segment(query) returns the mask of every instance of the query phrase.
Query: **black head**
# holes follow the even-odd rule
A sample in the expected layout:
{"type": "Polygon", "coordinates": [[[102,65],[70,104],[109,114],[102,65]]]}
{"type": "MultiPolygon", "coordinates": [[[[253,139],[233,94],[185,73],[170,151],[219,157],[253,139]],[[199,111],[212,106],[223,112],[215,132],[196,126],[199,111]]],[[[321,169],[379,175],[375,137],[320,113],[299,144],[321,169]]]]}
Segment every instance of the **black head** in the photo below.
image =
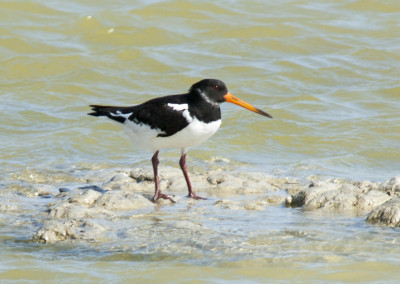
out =
{"type": "Polygon", "coordinates": [[[201,97],[203,101],[205,101],[211,105],[215,107],[219,107],[219,104],[223,102],[227,102],[235,104],[254,112],[267,117],[272,118],[272,116],[267,113],[236,97],[229,92],[228,91],[226,85],[222,81],[215,79],[204,79],[192,85],[189,91],[190,94],[193,94],[201,97]]]}
{"type": "Polygon", "coordinates": [[[215,79],[204,79],[192,85],[188,93],[200,95],[202,98],[204,100],[212,105],[218,105],[221,103],[226,101],[224,97],[228,92],[226,85],[222,81],[215,79]]]}

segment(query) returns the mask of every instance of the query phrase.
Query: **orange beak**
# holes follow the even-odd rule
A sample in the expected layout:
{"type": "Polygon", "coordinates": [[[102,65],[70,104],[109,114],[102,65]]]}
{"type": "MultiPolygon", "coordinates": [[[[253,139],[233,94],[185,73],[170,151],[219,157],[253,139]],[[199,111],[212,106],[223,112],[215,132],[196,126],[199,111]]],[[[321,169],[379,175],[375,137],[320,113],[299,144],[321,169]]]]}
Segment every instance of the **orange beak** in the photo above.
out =
{"type": "Polygon", "coordinates": [[[224,97],[226,101],[240,106],[254,112],[267,117],[272,118],[272,116],[265,112],[255,107],[236,97],[230,93],[228,92],[224,97]]]}

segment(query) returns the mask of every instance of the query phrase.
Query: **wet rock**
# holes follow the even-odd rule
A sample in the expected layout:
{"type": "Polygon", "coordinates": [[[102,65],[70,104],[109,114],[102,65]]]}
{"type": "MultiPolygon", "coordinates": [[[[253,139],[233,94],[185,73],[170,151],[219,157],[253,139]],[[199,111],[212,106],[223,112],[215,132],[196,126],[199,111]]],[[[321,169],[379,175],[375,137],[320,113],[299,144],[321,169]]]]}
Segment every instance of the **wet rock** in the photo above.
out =
{"type": "MultiPolygon", "coordinates": [[[[264,173],[241,173],[229,172],[218,170],[205,173],[199,173],[193,172],[189,173],[191,181],[194,187],[196,192],[206,191],[216,193],[225,193],[252,194],[280,190],[282,185],[287,183],[287,179],[280,179],[269,176],[264,173]]],[[[154,182],[153,171],[151,167],[143,167],[134,169],[130,171],[120,172],[112,176],[110,180],[102,184],[102,188],[106,190],[117,190],[143,192],[149,193],[154,191],[154,182]]],[[[171,167],[162,167],[159,174],[160,186],[163,192],[171,194],[181,194],[187,192],[187,185],[180,169],[171,167]]]]}
{"type": "Polygon", "coordinates": [[[143,196],[144,195],[133,193],[125,193],[118,191],[109,191],[97,199],[94,205],[110,210],[132,210],[141,208],[146,207],[150,207],[154,204],[148,199],[143,196]]]}
{"type": "Polygon", "coordinates": [[[58,196],[59,199],[58,202],[50,203],[47,211],[50,218],[89,218],[102,217],[112,215],[103,208],[93,208],[93,204],[103,195],[100,192],[89,189],[85,189],[77,188],[77,189],[69,191],[58,196]]]}
{"type": "MultiPolygon", "coordinates": [[[[286,180],[274,178],[269,176],[264,173],[237,173],[218,170],[205,173],[189,173],[191,181],[195,188],[196,192],[209,191],[220,193],[252,194],[270,191],[276,191],[281,189],[281,185],[286,183],[286,180]]],[[[143,192],[154,192],[154,182],[153,171],[151,167],[144,167],[135,169],[129,172],[120,172],[115,175],[101,186],[107,190],[117,190],[143,192]]],[[[187,192],[187,185],[180,169],[171,167],[165,167],[161,169],[159,174],[160,186],[163,192],[171,194],[181,194],[187,192]]]]}
{"type": "Polygon", "coordinates": [[[380,190],[386,193],[391,196],[400,196],[400,176],[399,176],[391,178],[391,179],[384,182],[380,185],[379,190],[380,190]]]}
{"type": "MultiPolygon", "coordinates": [[[[212,197],[205,201],[186,198],[187,186],[180,168],[164,167],[160,169],[160,183],[163,193],[170,195],[177,202],[173,204],[169,200],[159,199],[155,204],[150,201],[154,193],[153,169],[149,166],[135,169],[111,170],[99,170],[90,174],[81,174],[79,179],[71,179],[71,183],[60,182],[57,186],[53,184],[40,188],[41,192],[54,193],[48,196],[52,199],[47,204],[47,211],[41,210],[40,227],[34,236],[34,241],[51,243],[70,240],[99,241],[125,242],[130,244],[133,238],[141,238],[137,246],[148,246],[148,239],[164,237],[170,245],[181,242],[181,235],[192,234],[198,236],[207,227],[195,217],[206,212],[211,215],[213,210],[218,214],[225,210],[234,210],[226,214],[244,214],[240,211],[261,211],[270,206],[279,206],[286,200],[286,206],[337,211],[372,211],[367,218],[368,222],[391,226],[399,226],[399,201],[389,200],[393,196],[400,194],[400,178],[397,177],[381,183],[366,181],[355,182],[342,179],[333,179],[321,181],[316,178],[308,187],[294,179],[274,177],[261,173],[247,173],[222,170],[218,169],[207,172],[189,172],[194,189],[199,196],[212,197]],[[77,184],[77,180],[84,180],[84,182],[77,184]],[[176,239],[170,237],[172,231],[176,239]],[[217,202],[210,202],[214,197],[217,202]],[[89,184],[88,180],[96,181],[89,184]],[[57,188],[60,193],[56,195],[57,188]],[[147,226],[145,231],[142,226],[147,226]]],[[[15,192],[29,192],[30,188],[16,188],[15,192]]],[[[45,206],[46,201],[37,199],[39,206],[45,206]]],[[[204,234],[204,243],[209,244],[208,235],[204,234]]],[[[11,208],[1,204],[0,209],[7,210],[11,208]]],[[[194,249],[190,242],[186,249],[194,249]]],[[[77,172],[72,173],[79,176],[77,172]]]]}
{"type": "Polygon", "coordinates": [[[308,209],[317,209],[341,211],[355,210],[360,211],[369,211],[391,198],[386,194],[377,190],[369,190],[368,188],[356,186],[350,182],[347,183],[342,181],[338,183],[328,181],[322,182],[312,183],[309,187],[286,199],[286,205],[292,207],[300,207],[302,206],[308,209]]]}
{"type": "Polygon", "coordinates": [[[220,207],[225,209],[234,210],[238,210],[243,209],[243,206],[240,205],[240,202],[236,201],[223,199],[224,200],[219,200],[214,203],[214,206],[220,207]]]}
{"type": "Polygon", "coordinates": [[[261,202],[246,202],[243,207],[245,210],[254,211],[261,211],[265,210],[265,204],[261,202]]]}
{"type": "Polygon", "coordinates": [[[286,199],[284,196],[280,195],[271,195],[264,197],[262,200],[262,202],[264,202],[269,205],[274,206],[276,206],[284,204],[286,199]]]}
{"type": "MultiPolygon", "coordinates": [[[[154,191],[153,173],[151,167],[147,167],[126,171],[120,171],[103,174],[110,179],[99,182],[100,186],[90,184],[73,189],[67,188],[59,188],[60,193],[53,197],[54,201],[48,204],[47,214],[40,229],[36,233],[34,239],[39,242],[51,242],[64,241],[70,239],[82,239],[86,240],[104,238],[105,232],[112,231],[106,224],[113,222],[123,222],[143,213],[143,209],[153,209],[155,205],[150,200],[154,191]],[[102,219],[102,226],[97,224],[102,219]]],[[[287,183],[287,179],[280,179],[268,176],[262,173],[237,173],[217,170],[206,173],[190,173],[191,179],[197,193],[203,191],[221,194],[256,194],[280,190],[287,183]]],[[[194,206],[202,201],[186,198],[187,186],[184,178],[179,168],[167,167],[160,171],[160,184],[164,194],[169,194],[178,203],[183,202],[189,206],[194,206]]],[[[248,200],[232,201],[227,198],[216,202],[214,206],[232,210],[264,210],[266,206],[282,204],[284,196],[261,196],[248,200]]],[[[198,231],[202,226],[190,221],[180,221],[174,223],[173,229],[184,229],[190,231],[198,231]]],[[[156,206],[169,206],[174,205],[168,200],[160,199],[156,202],[156,206]]],[[[99,181],[101,177],[94,174],[90,178],[99,181]]]]}
{"type": "Polygon", "coordinates": [[[116,173],[118,174],[112,176],[111,179],[103,184],[104,189],[109,190],[122,190],[127,191],[138,190],[143,189],[138,186],[139,183],[135,180],[131,178],[127,172],[122,172],[124,173],[116,173]]]}
{"type": "Polygon", "coordinates": [[[353,184],[361,189],[362,189],[366,192],[372,190],[379,190],[380,184],[375,182],[370,182],[372,181],[364,180],[366,181],[354,182],[353,184]]]}
{"type": "MultiPolygon", "coordinates": [[[[154,191],[154,183],[153,170],[149,167],[142,168],[138,168],[131,171],[121,172],[113,175],[111,179],[103,184],[103,188],[107,190],[119,190],[128,191],[147,192],[154,191]]],[[[178,169],[166,167],[159,171],[159,175],[160,185],[163,190],[167,189],[171,183],[171,179],[177,179],[181,184],[183,189],[185,184],[186,186],[182,173],[178,169]]]]}
{"type": "Polygon", "coordinates": [[[172,225],[172,226],[177,229],[183,229],[193,231],[197,231],[202,229],[202,225],[194,223],[194,222],[187,220],[180,220],[176,222],[172,225]]]}
{"type": "Polygon", "coordinates": [[[98,191],[92,190],[91,187],[86,187],[87,189],[78,188],[69,192],[65,195],[61,196],[59,201],[54,204],[50,204],[50,208],[48,210],[50,217],[57,218],[93,218],[97,216],[110,216],[112,215],[111,211],[126,210],[131,210],[141,208],[148,206],[153,206],[152,202],[141,194],[125,192],[117,190],[113,191],[106,191],[103,194],[98,191]]]}
{"type": "Polygon", "coordinates": [[[94,191],[96,191],[100,193],[105,193],[106,191],[102,188],[96,185],[88,185],[90,186],[79,187],[79,189],[86,190],[86,189],[90,189],[94,191]]]}
{"type": "Polygon", "coordinates": [[[93,205],[96,200],[102,196],[102,193],[99,192],[91,189],[85,189],[79,188],[75,190],[70,192],[66,201],[66,202],[70,203],[74,203],[82,205],[86,205],[88,206],[93,205]]]}
{"type": "Polygon", "coordinates": [[[222,183],[229,179],[227,174],[225,173],[212,173],[214,174],[210,174],[207,178],[207,181],[212,185],[217,185],[222,183]]]}
{"type": "Polygon", "coordinates": [[[78,218],[76,219],[85,218],[106,218],[114,215],[113,213],[104,208],[100,208],[88,207],[77,204],[72,204],[63,202],[55,205],[48,210],[48,215],[50,218],[65,219],[78,218]]]}
{"type": "Polygon", "coordinates": [[[102,233],[106,231],[106,228],[93,221],[72,219],[72,220],[63,221],[53,220],[49,221],[46,225],[37,231],[33,238],[34,242],[49,243],[53,243],[66,240],[73,239],[98,240],[98,236],[102,233]]]}
{"type": "MultiPolygon", "coordinates": [[[[139,183],[142,182],[153,182],[154,180],[154,174],[151,168],[147,167],[142,167],[144,168],[136,168],[131,171],[129,176],[137,182],[139,183]]],[[[161,177],[161,173],[160,171],[160,175],[161,177]]]]}
{"type": "Polygon", "coordinates": [[[259,193],[271,191],[276,191],[282,189],[279,187],[272,183],[269,176],[261,173],[231,173],[215,171],[208,174],[207,178],[207,182],[211,185],[214,191],[225,192],[233,192],[239,194],[246,194],[259,193]]]}
{"type": "Polygon", "coordinates": [[[400,198],[396,197],[389,200],[384,203],[370,212],[367,217],[366,221],[373,224],[377,224],[392,227],[400,227],[400,198]]]}
{"type": "Polygon", "coordinates": [[[226,209],[233,210],[241,210],[260,211],[264,211],[267,206],[276,205],[282,204],[284,201],[284,197],[282,196],[277,196],[273,196],[261,197],[256,199],[248,200],[244,200],[236,201],[227,199],[223,199],[219,200],[214,203],[214,206],[226,209]]]}
{"type": "Polygon", "coordinates": [[[5,198],[3,197],[0,204],[0,212],[3,211],[8,212],[12,211],[16,211],[19,209],[20,209],[19,203],[17,199],[18,198],[5,198]]]}
{"type": "Polygon", "coordinates": [[[116,171],[111,169],[102,169],[98,170],[98,169],[93,168],[84,172],[83,177],[84,181],[88,184],[98,184],[103,183],[110,180],[117,173],[122,171],[123,172],[129,172],[129,169],[125,170],[120,170],[116,171]]]}
{"type": "Polygon", "coordinates": [[[50,243],[71,239],[82,239],[89,240],[102,238],[103,233],[107,231],[106,227],[99,225],[95,220],[111,220],[120,216],[114,211],[122,211],[138,209],[146,206],[151,207],[155,205],[141,194],[120,191],[120,190],[100,192],[92,189],[92,186],[86,186],[69,191],[58,196],[59,201],[49,204],[47,211],[47,218],[41,227],[34,236],[34,241],[50,243]]]}

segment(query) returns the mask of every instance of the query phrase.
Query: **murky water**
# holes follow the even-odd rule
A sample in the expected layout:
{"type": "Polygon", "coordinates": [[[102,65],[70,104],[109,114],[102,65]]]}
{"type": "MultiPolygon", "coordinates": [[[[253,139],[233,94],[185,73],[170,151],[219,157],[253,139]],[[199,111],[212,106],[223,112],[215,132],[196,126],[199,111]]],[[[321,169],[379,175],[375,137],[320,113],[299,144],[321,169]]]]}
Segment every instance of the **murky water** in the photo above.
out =
{"type": "MultiPolygon", "coordinates": [[[[42,210],[46,200],[30,198],[28,191],[34,187],[24,173],[43,175],[42,184],[78,183],[67,176],[46,178],[47,171],[55,169],[124,167],[148,164],[151,155],[134,148],[118,125],[86,116],[89,104],[135,104],[157,96],[184,92],[195,82],[203,78],[218,78],[224,81],[232,93],[273,115],[275,119],[269,120],[232,105],[222,105],[223,119],[222,127],[212,139],[189,151],[189,168],[201,171],[220,166],[234,170],[260,170],[280,176],[293,176],[301,179],[310,175],[317,175],[382,181],[400,173],[400,3],[394,0],[381,2],[344,0],[331,2],[298,1],[33,1],[0,1],[0,118],[0,154],[1,244],[0,279],[29,279],[61,281],[86,280],[110,282],[127,280],[185,282],[200,280],[209,282],[282,280],[309,281],[393,281],[399,278],[398,230],[375,227],[365,224],[363,216],[320,216],[316,213],[271,206],[262,212],[232,215],[214,211],[203,214],[200,222],[212,231],[216,240],[215,249],[201,247],[187,252],[154,250],[145,254],[119,245],[83,244],[42,245],[29,242],[35,228],[35,210],[42,210]],[[224,234],[230,240],[236,243],[223,243],[224,234]]],[[[163,151],[160,165],[176,165],[180,151],[163,151]]],[[[165,226],[178,208],[162,209],[161,223],[165,226]]],[[[185,235],[175,241],[186,243],[185,235]]]]}

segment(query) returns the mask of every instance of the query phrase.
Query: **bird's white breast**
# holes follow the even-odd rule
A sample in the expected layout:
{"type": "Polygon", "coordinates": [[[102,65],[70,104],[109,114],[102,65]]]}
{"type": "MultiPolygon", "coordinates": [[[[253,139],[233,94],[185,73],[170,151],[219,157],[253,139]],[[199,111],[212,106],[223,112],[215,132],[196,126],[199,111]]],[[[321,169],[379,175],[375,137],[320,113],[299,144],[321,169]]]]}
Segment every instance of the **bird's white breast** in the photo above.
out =
{"type": "Polygon", "coordinates": [[[173,135],[168,137],[156,137],[153,142],[156,149],[167,148],[179,148],[183,149],[195,146],[203,142],[208,139],[216,133],[219,128],[221,124],[221,120],[216,121],[209,123],[205,123],[200,121],[195,117],[188,126],[184,128],[180,131],[173,135]]]}
{"type": "Polygon", "coordinates": [[[159,150],[165,148],[176,148],[185,149],[200,144],[215,134],[221,125],[221,120],[214,121],[209,123],[205,123],[190,115],[187,104],[167,104],[176,111],[180,111],[187,121],[189,125],[173,135],[166,137],[159,137],[158,134],[164,134],[160,129],[151,129],[147,124],[138,124],[129,120],[124,123],[125,128],[136,146],[153,151],[159,150]]]}

